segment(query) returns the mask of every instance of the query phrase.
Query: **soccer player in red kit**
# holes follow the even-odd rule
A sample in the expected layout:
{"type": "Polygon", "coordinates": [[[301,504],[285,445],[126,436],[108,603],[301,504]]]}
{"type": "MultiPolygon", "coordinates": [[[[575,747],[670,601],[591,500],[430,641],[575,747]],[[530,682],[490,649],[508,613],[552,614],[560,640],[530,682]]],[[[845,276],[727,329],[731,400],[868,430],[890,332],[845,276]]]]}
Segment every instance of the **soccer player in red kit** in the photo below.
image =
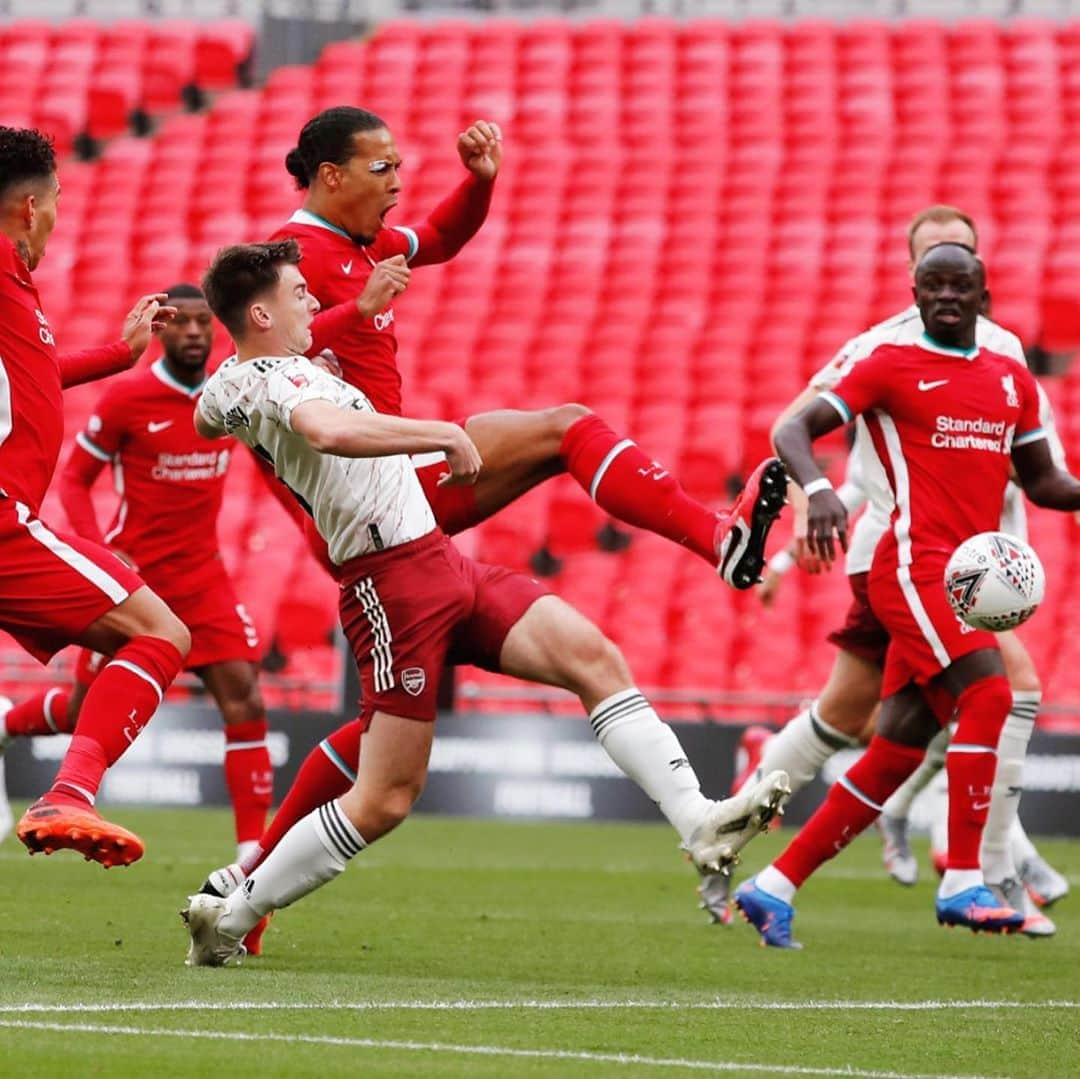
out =
{"type": "MultiPolygon", "coordinates": [[[[73,528],[82,537],[108,546],[133,567],[187,625],[193,641],[184,667],[197,673],[220,708],[225,724],[225,775],[232,804],[240,858],[261,836],[272,797],[272,768],[266,744],[267,720],[257,681],[258,637],[223,565],[216,529],[226,480],[230,449],[201,438],[192,425],[191,412],[204,384],[213,340],[213,318],[201,290],[189,283],[171,287],[166,295],[177,314],[159,333],[164,355],[154,363],[111,380],[76,443],[60,477],[60,496],[73,528]],[[91,498],[92,487],[104,467],[111,465],[121,497],[110,528],[102,535],[91,498]]],[[[95,675],[92,653],[83,653],[78,664],[75,707],[95,675]]]]}
{"type": "Polygon", "coordinates": [[[141,857],[144,846],[136,835],[100,817],[92,806],[105,771],[122,755],[155,711],[186,656],[191,640],[183,624],[134,572],[100,545],[52,531],[36,514],[57,463],[63,437],[62,389],[128,368],[147,347],[153,325],[169,315],[157,295],[142,298],[125,321],[124,340],[106,347],[60,356],[31,274],[40,262],[56,220],[60,188],[52,142],[35,130],[0,127],[0,526],[4,555],[0,569],[0,625],[42,663],[67,644],[78,643],[111,656],[86,698],[72,741],[51,789],[24,814],[16,833],[31,852],[71,848],[106,866],[131,863],[141,857]]]}
{"type": "Polygon", "coordinates": [[[994,932],[1019,928],[1025,916],[1000,902],[984,884],[979,857],[996,765],[996,747],[1012,699],[996,637],[962,623],[951,610],[943,584],[945,566],[953,550],[971,535],[998,529],[1011,462],[1028,497],[1037,505],[1071,512],[1080,507],[1080,482],[1054,465],[1040,418],[1038,389],[1033,376],[1013,359],[976,345],[976,320],[986,291],[983,265],[971,249],[955,242],[933,246],[915,267],[914,292],[926,332],[914,345],[883,344],[775,433],[775,444],[808,498],[808,543],[815,554],[832,563],[835,534],[846,549],[846,511],[813,459],[812,441],[861,414],[895,498],[891,525],[876,548],[869,579],[869,604],[889,634],[878,729],[863,757],[832,787],[826,800],[775,863],[737,889],[734,902],[770,946],[798,947],[791,937],[794,893],[817,867],[842,849],[877,817],[885,801],[917,767],[932,736],[956,714],[957,726],[945,758],[949,789],[949,860],[935,901],[938,923],[994,932]]]}

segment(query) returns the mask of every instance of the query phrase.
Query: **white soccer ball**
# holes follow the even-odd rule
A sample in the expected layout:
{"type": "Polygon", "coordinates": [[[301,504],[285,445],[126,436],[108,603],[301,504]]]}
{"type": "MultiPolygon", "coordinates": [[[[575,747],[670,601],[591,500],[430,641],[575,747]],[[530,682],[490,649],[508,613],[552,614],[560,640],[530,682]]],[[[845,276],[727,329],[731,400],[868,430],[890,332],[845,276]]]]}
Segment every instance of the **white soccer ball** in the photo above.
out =
{"type": "Polygon", "coordinates": [[[949,602],[958,617],[976,629],[1001,632],[1013,629],[1028,619],[1042,602],[1045,590],[1045,571],[1037,555],[1027,543],[1001,532],[984,532],[969,538],[955,550],[946,567],[944,583],[949,602]]]}

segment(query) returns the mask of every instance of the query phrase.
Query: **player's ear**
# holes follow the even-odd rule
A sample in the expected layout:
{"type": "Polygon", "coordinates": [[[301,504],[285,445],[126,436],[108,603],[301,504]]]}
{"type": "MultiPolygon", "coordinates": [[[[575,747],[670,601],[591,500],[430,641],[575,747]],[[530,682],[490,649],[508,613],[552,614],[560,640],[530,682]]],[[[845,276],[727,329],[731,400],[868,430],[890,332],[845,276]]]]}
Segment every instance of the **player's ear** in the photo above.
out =
{"type": "Polygon", "coordinates": [[[318,174],[319,178],[326,187],[331,191],[335,191],[340,187],[342,171],[338,165],[330,162],[324,162],[319,165],[318,174]]]}
{"type": "Polygon", "coordinates": [[[263,331],[271,329],[273,324],[273,319],[269,310],[262,304],[257,303],[252,305],[249,309],[249,317],[256,328],[263,331]]]}

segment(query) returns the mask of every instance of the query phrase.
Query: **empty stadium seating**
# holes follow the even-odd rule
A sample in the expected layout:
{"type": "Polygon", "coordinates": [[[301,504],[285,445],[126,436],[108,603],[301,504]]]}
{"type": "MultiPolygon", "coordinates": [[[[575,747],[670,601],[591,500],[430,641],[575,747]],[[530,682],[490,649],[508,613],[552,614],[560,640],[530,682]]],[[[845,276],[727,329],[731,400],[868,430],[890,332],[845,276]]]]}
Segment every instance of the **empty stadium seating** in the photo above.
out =
{"type": "MultiPolygon", "coordinates": [[[[406,190],[395,221],[419,220],[462,174],[453,148],[457,131],[479,116],[504,126],[506,159],[484,231],[451,264],[420,270],[396,310],[408,412],[452,417],[493,407],[533,407],[580,399],[632,434],[710,505],[728,501],[728,485],[766,451],[771,420],[844,339],[909,302],[904,229],[913,213],[933,200],[955,202],[977,216],[997,317],[1029,343],[1071,349],[1080,338],[1080,76],[1080,26],[1039,20],[932,22],[708,21],[647,18],[630,25],[612,20],[388,23],[369,40],[334,42],[312,66],[278,68],[261,89],[223,92],[206,113],[174,115],[152,139],[118,138],[97,163],[65,166],[62,222],[38,276],[62,345],[112,338],[127,303],[141,291],[198,274],[222,242],[265,237],[299,202],[281,163],[306,118],[329,105],[356,102],[386,117],[405,157],[406,190]]],[[[568,480],[561,480],[479,529],[477,555],[524,568],[542,543],[564,563],[552,586],[598,618],[626,650],[642,684],[710,694],[814,691],[832,660],[822,636],[847,603],[843,578],[791,576],[775,609],[727,592],[695,558],[645,535],[619,556],[597,552],[591,536],[604,520],[568,480]]],[[[167,47],[158,28],[70,26],[51,38],[47,76],[39,26],[5,29],[0,111],[67,132],[82,109],[99,134],[115,134],[133,103],[166,108],[195,72],[207,88],[222,89],[250,43],[240,32],[176,27],[167,47]],[[143,59],[131,78],[101,58],[127,50],[143,59]]],[[[304,602],[256,589],[259,625],[271,634],[289,603],[287,638],[298,652],[325,639],[335,619],[330,588],[320,592],[298,539],[273,517],[253,475],[237,476],[223,537],[244,584],[274,577],[252,563],[272,548],[281,580],[303,581],[304,602]]],[[[1068,632],[1071,607],[1060,585],[1026,631],[1053,699],[1080,703],[1080,638],[1068,632]]],[[[1077,565],[1072,520],[1037,512],[1031,530],[1054,583],[1068,581],[1077,565]]],[[[1080,374],[1050,385],[1066,445],[1080,462],[1080,374]]],[[[94,394],[82,390],[70,403],[70,431],[82,421],[94,394]]]]}

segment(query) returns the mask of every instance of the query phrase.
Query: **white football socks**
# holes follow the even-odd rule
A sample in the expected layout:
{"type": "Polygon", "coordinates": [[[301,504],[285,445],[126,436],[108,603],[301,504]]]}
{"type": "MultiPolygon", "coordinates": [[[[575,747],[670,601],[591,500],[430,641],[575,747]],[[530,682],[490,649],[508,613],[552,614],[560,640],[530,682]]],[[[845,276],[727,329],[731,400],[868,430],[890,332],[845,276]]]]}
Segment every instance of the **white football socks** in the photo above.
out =
{"type": "Polygon", "coordinates": [[[775,770],[782,770],[788,774],[793,794],[802,789],[816,777],[827,760],[841,749],[858,747],[861,743],[830,726],[819,717],[816,701],[792,719],[774,736],[765,745],[759,766],[755,774],[748,779],[744,787],[775,770]]]}
{"type": "Polygon", "coordinates": [[[683,843],[687,842],[712,803],[701,793],[699,780],[673,730],[663,722],[638,689],[631,688],[612,695],[599,703],[588,718],[601,745],[615,764],[653,800],[678,833],[683,843]]]}
{"type": "Polygon", "coordinates": [[[998,883],[1017,876],[1017,866],[1014,862],[1011,841],[1012,827],[1017,820],[1022,788],[1024,763],[1041,701],[1041,693],[1037,691],[1015,691],[1013,695],[1013,703],[999,739],[997,765],[991,795],[991,802],[983,837],[980,859],[987,882],[998,883]]]}
{"type": "Polygon", "coordinates": [[[781,872],[771,864],[758,873],[754,879],[754,884],[761,890],[774,897],[789,903],[793,900],[797,890],[796,886],[781,872]]]}
{"type": "Polygon", "coordinates": [[[925,757],[916,770],[890,797],[884,804],[882,815],[902,820],[907,818],[914,800],[941,770],[945,763],[945,754],[951,735],[950,727],[944,727],[928,744],[925,757]]]}
{"type": "Polygon", "coordinates": [[[1014,864],[1018,867],[1039,856],[1037,849],[1027,834],[1018,816],[1013,822],[1010,833],[1010,847],[1014,864]]]}
{"type": "Polygon", "coordinates": [[[220,931],[227,936],[242,939],[269,911],[284,908],[338,876],[345,869],[347,862],[367,845],[335,800],[321,806],[291,828],[267,858],[226,901],[226,911],[219,924],[220,931]]]}
{"type": "Polygon", "coordinates": [[[949,898],[971,887],[976,887],[984,883],[984,877],[981,870],[961,870],[947,869],[942,878],[937,894],[942,898],[949,898]]]}

